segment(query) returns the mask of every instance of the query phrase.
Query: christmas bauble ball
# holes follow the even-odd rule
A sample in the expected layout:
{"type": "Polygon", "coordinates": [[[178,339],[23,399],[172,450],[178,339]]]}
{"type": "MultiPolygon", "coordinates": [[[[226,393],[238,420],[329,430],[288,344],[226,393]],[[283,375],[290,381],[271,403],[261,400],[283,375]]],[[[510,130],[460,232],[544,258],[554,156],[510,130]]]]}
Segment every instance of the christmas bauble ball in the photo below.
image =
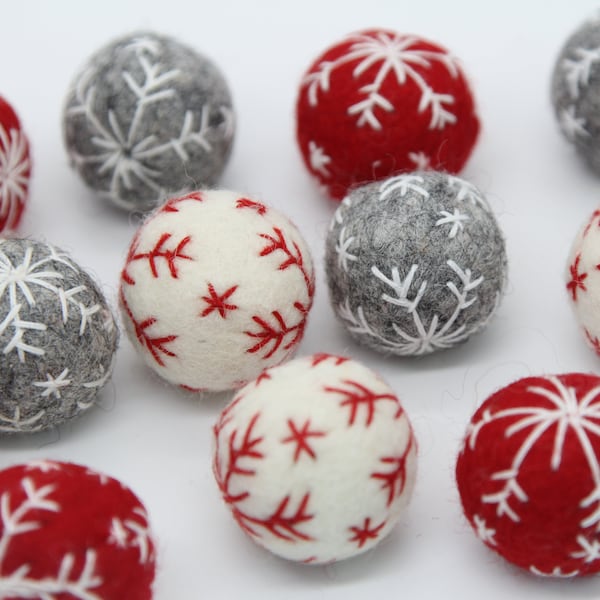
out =
{"type": "Polygon", "coordinates": [[[88,274],[79,267],[68,254],[50,244],[24,239],[0,240],[0,406],[0,433],[34,432],[56,426],[77,416],[92,407],[100,391],[110,378],[118,339],[118,332],[110,309],[101,291],[88,274]]]}
{"type": "Polygon", "coordinates": [[[257,376],[264,368],[283,362],[295,351],[303,335],[314,292],[314,272],[309,250],[297,229],[284,215],[260,202],[230,191],[202,191],[171,199],[144,224],[133,239],[121,277],[120,296],[125,328],[132,342],[149,366],[168,381],[194,391],[217,391],[239,387],[257,376]]]}
{"type": "Polygon", "coordinates": [[[29,144],[18,117],[9,103],[0,96],[0,234],[6,234],[16,230],[20,222],[28,197],[28,193],[31,170],[31,162],[29,144]]]}
{"type": "Polygon", "coordinates": [[[341,199],[351,187],[400,173],[431,168],[455,173],[461,170],[471,153],[478,135],[479,123],[475,110],[473,95],[459,62],[447,50],[436,44],[415,35],[402,35],[389,30],[376,29],[354,33],[325,50],[313,63],[302,78],[296,105],[297,139],[306,166],[331,198],[341,199]]]}
{"type": "Polygon", "coordinates": [[[210,60],[176,40],[150,32],[138,32],[112,42],[92,56],[73,83],[68,93],[63,115],[65,143],[72,163],[87,184],[102,197],[125,209],[150,210],[162,203],[170,194],[215,184],[224,168],[230,153],[234,131],[233,111],[230,93],[221,72],[210,60]]]}
{"type": "Polygon", "coordinates": [[[410,499],[416,473],[416,445],[409,421],[395,394],[377,374],[357,362],[338,356],[316,353],[267,370],[241,390],[220,416],[214,430],[216,441],[213,468],[218,486],[238,525],[257,543],[273,553],[291,560],[313,564],[328,563],[354,556],[372,548],[391,531],[410,499]]]}
{"type": "Polygon", "coordinates": [[[509,561],[535,574],[562,577],[590,574],[600,570],[600,378],[590,374],[571,373],[564,375],[526,378],[515,382],[495,393],[482,404],[471,420],[456,466],[456,478],[465,515],[478,536],[486,545],[509,561]]]}
{"type": "Polygon", "coordinates": [[[74,598],[84,600],[149,600],[152,596],[152,585],[155,573],[155,550],[145,508],[133,492],[117,480],[79,465],[43,460],[8,468],[0,472],[0,594],[2,598],[61,599],[74,598]]]}
{"type": "Polygon", "coordinates": [[[573,33],[563,47],[556,61],[552,81],[551,93],[554,109],[561,129],[566,138],[573,144],[577,152],[595,172],[600,173],[600,116],[597,99],[600,92],[600,15],[588,20],[573,33]]]}
{"type": "Polygon", "coordinates": [[[448,348],[465,341],[487,324],[498,306],[506,282],[507,262],[503,236],[486,200],[479,190],[463,179],[437,171],[401,175],[355,189],[342,202],[333,218],[326,242],[326,271],[332,305],[338,318],[356,340],[380,352],[401,355],[421,355],[448,348]]]}

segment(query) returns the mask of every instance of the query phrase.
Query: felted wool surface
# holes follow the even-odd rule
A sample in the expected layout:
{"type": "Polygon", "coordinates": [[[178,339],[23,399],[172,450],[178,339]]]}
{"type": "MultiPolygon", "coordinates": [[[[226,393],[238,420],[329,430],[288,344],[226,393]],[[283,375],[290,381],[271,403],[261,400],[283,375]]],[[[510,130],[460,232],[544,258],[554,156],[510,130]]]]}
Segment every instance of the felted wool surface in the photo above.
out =
{"type": "Polygon", "coordinates": [[[149,211],[163,202],[170,194],[215,184],[224,168],[230,153],[234,134],[234,120],[231,96],[225,80],[219,69],[207,58],[175,40],[152,32],[137,32],[112,42],[92,56],[76,78],[68,92],[63,115],[65,144],[72,163],[85,182],[102,197],[127,210],[149,211]]]}
{"type": "Polygon", "coordinates": [[[133,239],[121,277],[120,298],[125,328],[133,344],[148,365],[168,381],[194,391],[217,391],[239,387],[257,376],[264,368],[283,362],[293,354],[303,336],[314,293],[314,273],[310,253],[299,231],[283,214],[259,202],[230,191],[202,191],[171,199],[145,222],[133,239]]]}
{"type": "Polygon", "coordinates": [[[149,600],[152,596],[152,585],[155,573],[155,550],[145,508],[131,490],[117,480],[79,465],[49,461],[36,461],[0,471],[0,597],[8,599],[25,598],[51,600],[65,599],[96,600],[149,600]]]}
{"type": "Polygon", "coordinates": [[[332,305],[338,318],[357,341],[379,352],[401,355],[421,355],[448,348],[463,342],[487,325],[499,304],[507,276],[507,261],[503,236],[484,196],[471,183],[451,175],[434,172],[418,172],[398,176],[355,189],[342,202],[332,220],[326,243],[326,271],[332,305]]]}
{"type": "Polygon", "coordinates": [[[373,29],[353,33],[325,50],[308,69],[301,82],[296,105],[297,139],[306,166],[331,198],[340,199],[354,186],[400,173],[431,168],[455,173],[460,171],[470,155],[478,136],[479,128],[472,91],[457,59],[441,46],[415,35],[402,35],[389,30],[373,29]]]}
{"type": "Polygon", "coordinates": [[[391,531],[410,499],[416,474],[416,444],[409,421],[395,394],[377,374],[359,363],[339,356],[316,353],[267,370],[241,390],[220,416],[214,428],[215,444],[213,468],[218,486],[238,525],[257,543],[272,552],[287,559],[312,564],[328,563],[355,556],[372,548],[391,531]]]}
{"type": "Polygon", "coordinates": [[[600,570],[600,378],[590,374],[570,373],[565,375],[525,378],[508,385],[486,400],[471,419],[456,466],[456,477],[464,512],[476,534],[486,545],[509,561],[537,575],[564,577],[594,573],[600,570]]]}
{"type": "Polygon", "coordinates": [[[598,98],[600,97],[600,16],[596,15],[585,22],[569,37],[558,56],[553,73],[551,91],[552,101],[557,119],[564,135],[574,146],[577,152],[596,173],[600,173],[600,115],[598,98]]]}
{"type": "Polygon", "coordinates": [[[29,183],[31,171],[31,164],[29,144],[18,117],[10,104],[0,96],[0,234],[6,234],[16,230],[20,222],[28,197],[29,183]]]}
{"type": "Polygon", "coordinates": [[[93,406],[98,394],[110,378],[118,339],[118,331],[111,311],[100,289],[91,278],[67,253],[52,245],[32,240],[16,239],[0,240],[0,372],[0,433],[33,432],[54,427],[79,415],[93,406]]]}

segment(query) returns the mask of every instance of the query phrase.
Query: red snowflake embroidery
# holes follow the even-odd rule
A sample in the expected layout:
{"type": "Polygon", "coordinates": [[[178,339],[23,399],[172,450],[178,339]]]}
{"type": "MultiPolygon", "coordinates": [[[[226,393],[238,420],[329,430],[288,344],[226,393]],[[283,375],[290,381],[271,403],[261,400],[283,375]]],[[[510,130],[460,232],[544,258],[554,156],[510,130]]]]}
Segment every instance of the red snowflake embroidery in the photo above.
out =
{"type": "Polygon", "coordinates": [[[359,526],[353,526],[349,528],[354,535],[348,540],[351,542],[356,542],[359,548],[362,548],[367,541],[371,539],[377,539],[381,530],[386,525],[386,520],[385,520],[375,527],[371,528],[371,518],[365,518],[364,523],[359,526]]]}
{"type": "Polygon", "coordinates": [[[206,388],[198,388],[194,387],[184,384],[180,384],[179,387],[184,390],[188,392],[198,393],[206,391],[206,388]]]}
{"type": "MultiPolygon", "coordinates": [[[[571,279],[566,286],[572,296],[573,301],[577,302],[577,290],[587,291],[584,281],[588,277],[588,273],[579,271],[579,265],[581,258],[581,254],[578,253],[573,263],[569,268],[571,279]]],[[[600,268],[599,264],[596,268],[600,268]]]]}
{"type": "Polygon", "coordinates": [[[314,354],[312,358],[312,362],[311,366],[315,367],[324,362],[330,360],[334,362],[335,366],[338,366],[348,361],[348,358],[330,354],[326,353],[317,353],[319,354],[314,354]]]}
{"type": "Polygon", "coordinates": [[[208,296],[202,296],[202,300],[206,302],[208,306],[203,310],[200,316],[205,317],[209,315],[214,311],[218,311],[221,318],[226,319],[227,315],[227,311],[233,311],[238,309],[238,306],[227,302],[231,295],[237,290],[238,286],[235,285],[226,290],[223,294],[218,294],[215,289],[212,283],[208,283],[208,296]]]}
{"type": "Polygon", "coordinates": [[[381,458],[379,461],[385,465],[391,465],[391,470],[386,472],[376,472],[371,475],[371,478],[383,481],[381,488],[383,490],[387,490],[388,495],[387,500],[387,506],[390,507],[394,499],[402,494],[406,483],[406,460],[413,443],[413,439],[411,434],[408,444],[401,456],[393,456],[381,458]]]}
{"type": "Polygon", "coordinates": [[[366,414],[365,425],[370,426],[374,416],[377,402],[382,401],[391,401],[398,404],[397,398],[392,394],[377,394],[370,390],[365,386],[357,382],[350,380],[343,380],[342,383],[349,387],[346,389],[335,387],[325,386],[324,391],[341,395],[345,398],[340,402],[340,406],[347,406],[350,408],[349,421],[349,426],[353,426],[361,406],[365,406],[366,414]]]}
{"type": "Polygon", "coordinates": [[[258,387],[262,382],[263,381],[272,379],[272,377],[268,369],[264,369],[266,370],[262,371],[255,381],[255,386],[258,387]]]}
{"type": "Polygon", "coordinates": [[[591,216],[588,223],[585,228],[583,234],[584,238],[588,234],[596,218],[600,216],[600,210],[595,210],[591,216]]]}
{"type": "Polygon", "coordinates": [[[187,200],[193,200],[201,202],[204,200],[203,196],[201,192],[192,192],[188,194],[180,197],[178,197],[169,199],[163,206],[159,212],[179,212],[179,208],[176,206],[180,203],[187,200]]]}
{"type": "Polygon", "coordinates": [[[583,328],[587,339],[591,345],[594,350],[596,354],[600,356],[600,340],[589,332],[587,328],[583,328]]]}
{"type": "Polygon", "coordinates": [[[316,453],[310,445],[308,439],[311,437],[324,437],[327,433],[320,431],[310,430],[310,419],[307,419],[300,429],[298,429],[292,420],[288,419],[287,423],[290,431],[290,435],[282,440],[282,443],[295,443],[294,462],[297,462],[303,451],[314,460],[316,460],[316,453]]]}
{"type": "Polygon", "coordinates": [[[267,212],[267,206],[259,202],[254,201],[247,198],[239,198],[236,204],[236,208],[239,209],[247,208],[256,210],[257,213],[262,216],[267,212]]]}

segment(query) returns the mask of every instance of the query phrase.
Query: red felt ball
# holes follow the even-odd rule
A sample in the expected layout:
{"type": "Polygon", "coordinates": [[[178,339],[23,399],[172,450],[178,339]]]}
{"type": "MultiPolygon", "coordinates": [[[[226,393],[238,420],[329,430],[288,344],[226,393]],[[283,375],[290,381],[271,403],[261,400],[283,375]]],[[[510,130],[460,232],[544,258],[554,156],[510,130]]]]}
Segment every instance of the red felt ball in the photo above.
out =
{"type": "Polygon", "coordinates": [[[17,229],[27,200],[31,167],[29,144],[27,138],[22,129],[19,119],[10,104],[0,96],[0,233],[13,231],[17,229]]]}
{"type": "Polygon", "coordinates": [[[296,106],[297,138],[306,166],[333,199],[342,199],[350,187],[403,172],[430,168],[455,173],[460,171],[471,153],[479,133],[479,123],[475,110],[472,92],[457,60],[441,46],[414,35],[401,35],[389,30],[374,29],[354,33],[329,48],[315,60],[302,79],[296,106]]]}
{"type": "Polygon", "coordinates": [[[600,570],[600,377],[574,373],[564,375],[521,379],[502,389],[486,400],[472,418],[456,466],[456,478],[465,515],[478,536],[485,544],[511,562],[537,575],[560,577],[591,574],[600,570]]]}
{"type": "Polygon", "coordinates": [[[136,496],[120,482],[104,475],[74,464],[48,461],[38,461],[0,471],[0,598],[13,599],[18,598],[102,600],[149,600],[152,596],[152,584],[155,572],[154,548],[144,507],[136,496]]]}

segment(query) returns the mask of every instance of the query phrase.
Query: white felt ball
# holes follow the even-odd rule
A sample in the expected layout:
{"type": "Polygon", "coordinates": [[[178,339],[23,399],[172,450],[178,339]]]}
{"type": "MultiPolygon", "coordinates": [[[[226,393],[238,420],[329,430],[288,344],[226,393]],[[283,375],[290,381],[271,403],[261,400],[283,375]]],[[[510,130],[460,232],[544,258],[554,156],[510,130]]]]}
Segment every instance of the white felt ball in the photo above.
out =
{"type": "Polygon", "coordinates": [[[144,223],[133,239],[121,277],[120,300],[126,332],[147,364],[168,381],[194,391],[217,391],[239,387],[257,376],[263,369],[283,362],[292,355],[303,335],[314,293],[314,272],[309,250],[296,227],[281,213],[259,202],[230,191],[202,191],[171,199],[144,223]]]}
{"type": "Polygon", "coordinates": [[[416,474],[416,444],[409,421],[393,391],[375,372],[350,359],[318,353],[269,369],[241,390],[220,416],[215,427],[214,475],[223,497],[240,527],[257,543],[275,554],[291,560],[313,564],[329,563],[357,555],[373,547],[390,532],[410,499],[416,474]]]}

